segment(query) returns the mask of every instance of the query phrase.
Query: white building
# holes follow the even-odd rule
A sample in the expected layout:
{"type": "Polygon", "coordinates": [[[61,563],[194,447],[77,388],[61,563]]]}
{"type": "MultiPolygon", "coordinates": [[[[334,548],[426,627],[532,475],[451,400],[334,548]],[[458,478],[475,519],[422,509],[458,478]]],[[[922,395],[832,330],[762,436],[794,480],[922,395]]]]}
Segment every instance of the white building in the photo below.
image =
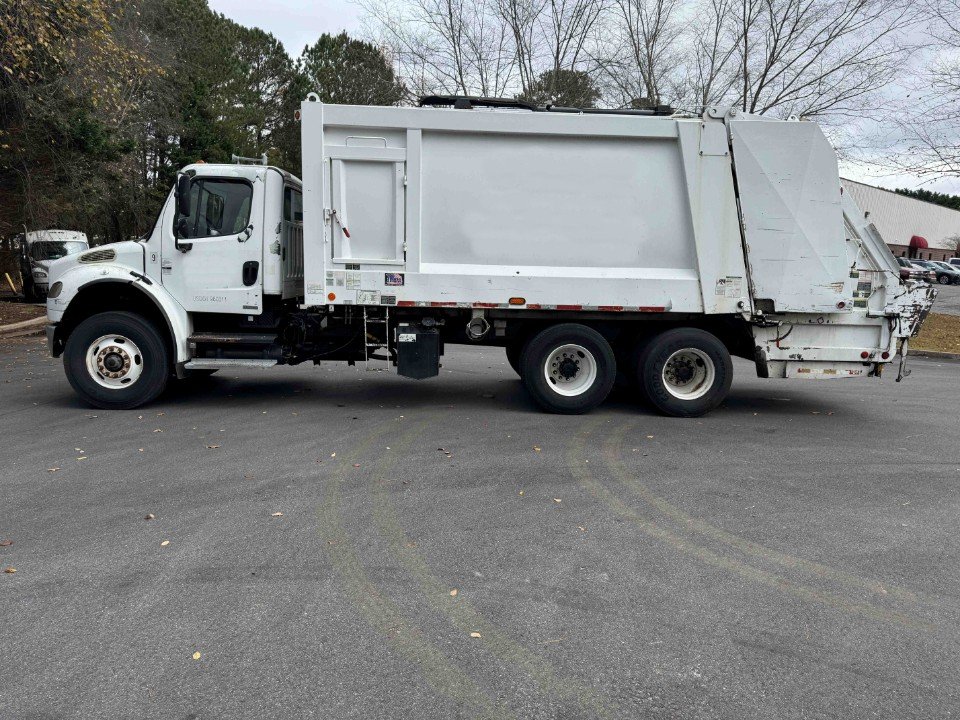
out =
{"type": "Polygon", "coordinates": [[[890,248],[894,255],[926,260],[945,260],[958,255],[956,246],[949,243],[948,238],[960,236],[960,211],[895,193],[895,192],[842,178],[843,192],[849,192],[859,207],[866,213],[890,248]]]}

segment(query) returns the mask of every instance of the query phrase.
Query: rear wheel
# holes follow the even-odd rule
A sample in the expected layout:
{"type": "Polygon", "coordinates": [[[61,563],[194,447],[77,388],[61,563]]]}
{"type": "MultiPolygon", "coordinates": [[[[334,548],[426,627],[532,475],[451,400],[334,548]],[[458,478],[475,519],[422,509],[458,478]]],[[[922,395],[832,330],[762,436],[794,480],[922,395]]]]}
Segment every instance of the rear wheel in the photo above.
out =
{"type": "Polygon", "coordinates": [[[163,338],[152,324],[136,314],[124,312],[110,312],[94,315],[80,323],[69,336],[64,351],[64,365],[69,382],[82,399],[95,407],[107,409],[130,409],[151,401],[164,390],[170,371],[169,357],[163,338]]]}
{"type": "Polygon", "coordinates": [[[635,368],[641,389],[650,402],[662,413],[678,417],[694,417],[702,415],[719,405],[727,397],[732,379],[732,361],[725,345],[713,335],[702,330],[691,328],[679,328],[664,332],[651,339],[638,354],[635,368]]]}
{"type": "Polygon", "coordinates": [[[528,342],[521,356],[521,376],[527,389],[542,408],[550,412],[569,414],[580,414],[592,410],[606,398],[612,389],[616,374],[616,360],[611,346],[601,334],[589,327],[578,324],[561,324],[543,330],[528,342]]]}
{"type": "Polygon", "coordinates": [[[938,282],[942,285],[947,285],[951,283],[951,279],[949,275],[943,274],[938,277],[938,282]]]}

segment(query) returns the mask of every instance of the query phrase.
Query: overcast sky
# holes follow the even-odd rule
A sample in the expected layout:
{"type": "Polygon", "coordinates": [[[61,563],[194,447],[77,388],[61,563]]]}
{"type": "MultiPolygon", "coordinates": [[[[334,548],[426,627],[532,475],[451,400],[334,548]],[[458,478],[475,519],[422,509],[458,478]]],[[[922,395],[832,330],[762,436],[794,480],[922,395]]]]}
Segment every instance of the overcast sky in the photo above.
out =
{"type": "MultiPolygon", "coordinates": [[[[303,0],[209,0],[210,7],[245,26],[258,27],[275,35],[283,44],[289,55],[296,57],[307,44],[312,44],[322,32],[337,33],[344,30],[352,34],[360,34],[360,22],[361,10],[353,0],[315,0],[311,2],[303,0]]],[[[841,166],[841,175],[863,182],[889,188],[902,187],[922,187],[917,179],[907,175],[891,174],[888,170],[846,163],[841,166]]],[[[960,194],[960,179],[955,178],[921,185],[927,189],[960,194]]]]}
{"type": "Polygon", "coordinates": [[[322,32],[335,33],[345,30],[349,33],[356,33],[359,29],[360,8],[349,0],[315,0],[311,2],[303,0],[209,0],[210,7],[244,26],[256,26],[273,34],[281,41],[289,54],[296,58],[307,44],[312,44],[322,32]]]}

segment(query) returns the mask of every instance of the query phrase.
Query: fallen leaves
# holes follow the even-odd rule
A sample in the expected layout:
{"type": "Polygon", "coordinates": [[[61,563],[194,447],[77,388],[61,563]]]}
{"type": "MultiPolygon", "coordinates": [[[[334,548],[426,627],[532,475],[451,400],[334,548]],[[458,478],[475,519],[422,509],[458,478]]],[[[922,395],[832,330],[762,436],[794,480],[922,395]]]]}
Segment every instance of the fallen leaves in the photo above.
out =
{"type": "Polygon", "coordinates": [[[198,651],[193,653],[192,658],[192,659],[196,661],[200,659],[202,654],[198,651]]]}
{"type": "Polygon", "coordinates": [[[80,456],[76,458],[76,460],[81,461],[87,459],[87,456],[80,456]]]}
{"type": "Polygon", "coordinates": [[[9,539],[4,540],[0,541],[0,547],[7,547],[12,545],[13,544],[13,540],[9,539]]]}
{"type": "Polygon", "coordinates": [[[274,517],[281,517],[283,516],[283,512],[277,511],[278,512],[273,512],[271,516],[274,517]]]}
{"type": "Polygon", "coordinates": [[[149,513],[143,518],[148,521],[151,520],[152,520],[156,517],[155,516],[153,513],[149,513]]]}
{"type": "Polygon", "coordinates": [[[456,597],[458,594],[458,588],[454,588],[449,591],[449,595],[452,597],[456,597]]]}
{"type": "Polygon", "coordinates": [[[13,574],[17,572],[16,568],[12,567],[13,566],[9,566],[5,568],[4,569],[4,573],[9,574],[13,574]]]}
{"type": "Polygon", "coordinates": [[[452,453],[449,451],[439,446],[438,451],[444,453],[447,458],[450,459],[452,458],[452,453]]]}
{"type": "Polygon", "coordinates": [[[58,471],[62,468],[58,467],[52,467],[47,469],[47,472],[53,473],[58,471]]]}
{"type": "Polygon", "coordinates": [[[214,444],[212,445],[207,445],[206,448],[209,449],[218,449],[222,446],[214,444]]]}
{"type": "Polygon", "coordinates": [[[537,446],[533,446],[533,449],[535,453],[540,453],[541,451],[541,447],[537,446]]]}
{"type": "Polygon", "coordinates": [[[553,498],[553,501],[556,503],[562,503],[562,499],[560,498],[553,498]]]}
{"type": "Polygon", "coordinates": [[[171,541],[167,540],[163,540],[160,544],[161,547],[165,547],[169,545],[171,541]]]}
{"type": "Polygon", "coordinates": [[[481,633],[476,631],[470,633],[470,637],[478,639],[482,637],[481,633]]]}

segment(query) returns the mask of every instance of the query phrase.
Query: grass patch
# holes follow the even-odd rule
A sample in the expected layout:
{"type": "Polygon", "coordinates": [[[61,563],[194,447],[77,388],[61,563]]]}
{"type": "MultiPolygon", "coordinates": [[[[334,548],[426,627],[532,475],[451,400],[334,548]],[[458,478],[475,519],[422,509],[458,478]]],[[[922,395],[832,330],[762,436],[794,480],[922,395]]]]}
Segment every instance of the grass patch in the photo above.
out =
{"type": "Polygon", "coordinates": [[[960,316],[931,313],[926,319],[918,336],[910,341],[910,349],[955,353],[960,353],[960,316]]]}

